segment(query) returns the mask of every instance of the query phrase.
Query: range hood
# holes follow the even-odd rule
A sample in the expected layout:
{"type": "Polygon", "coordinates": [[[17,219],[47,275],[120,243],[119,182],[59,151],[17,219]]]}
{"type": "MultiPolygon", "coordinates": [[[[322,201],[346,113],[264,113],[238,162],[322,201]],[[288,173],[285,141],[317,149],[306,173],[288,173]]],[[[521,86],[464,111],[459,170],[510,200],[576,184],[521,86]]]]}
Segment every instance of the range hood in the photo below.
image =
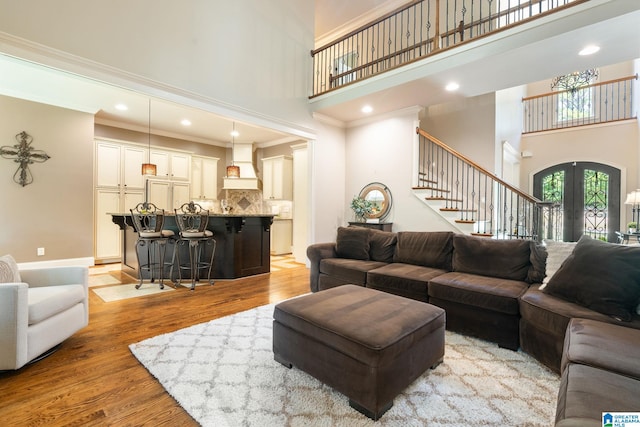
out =
{"type": "Polygon", "coordinates": [[[223,181],[223,190],[261,190],[261,183],[256,174],[253,162],[253,143],[235,143],[232,152],[233,160],[233,164],[240,168],[240,178],[229,178],[225,177],[223,181]]]}

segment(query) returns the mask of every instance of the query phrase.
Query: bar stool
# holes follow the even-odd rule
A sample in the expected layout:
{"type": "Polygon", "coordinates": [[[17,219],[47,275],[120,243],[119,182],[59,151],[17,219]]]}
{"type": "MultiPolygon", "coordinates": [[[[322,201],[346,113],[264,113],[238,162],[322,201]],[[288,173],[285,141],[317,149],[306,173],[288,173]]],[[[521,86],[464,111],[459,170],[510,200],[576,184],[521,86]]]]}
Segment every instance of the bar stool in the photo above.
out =
{"type": "Polygon", "coordinates": [[[191,281],[191,290],[195,289],[196,282],[200,281],[200,271],[204,269],[208,269],[207,279],[212,286],[214,282],[211,275],[216,246],[216,242],[213,236],[213,232],[207,229],[209,215],[209,211],[204,209],[199,205],[193,202],[189,202],[182,205],[179,209],[175,209],[175,218],[179,233],[174,253],[177,258],[178,270],[178,278],[176,283],[179,285],[182,279],[182,270],[189,270],[191,281]],[[189,258],[189,263],[180,261],[180,246],[188,246],[189,258]],[[202,260],[202,249],[208,245],[212,245],[210,261],[202,260]]]}
{"type": "Polygon", "coordinates": [[[164,209],[159,209],[152,203],[144,202],[140,203],[130,210],[132,217],[134,227],[138,235],[136,243],[136,255],[139,267],[140,283],[135,286],[136,290],[140,288],[143,282],[143,271],[149,271],[149,276],[152,283],[155,281],[154,270],[158,269],[159,288],[164,289],[164,270],[166,265],[173,264],[165,262],[166,245],[169,241],[173,240],[174,232],[170,230],[163,230],[164,220],[164,209]],[[145,264],[141,261],[140,250],[146,248],[147,256],[145,264]]]}

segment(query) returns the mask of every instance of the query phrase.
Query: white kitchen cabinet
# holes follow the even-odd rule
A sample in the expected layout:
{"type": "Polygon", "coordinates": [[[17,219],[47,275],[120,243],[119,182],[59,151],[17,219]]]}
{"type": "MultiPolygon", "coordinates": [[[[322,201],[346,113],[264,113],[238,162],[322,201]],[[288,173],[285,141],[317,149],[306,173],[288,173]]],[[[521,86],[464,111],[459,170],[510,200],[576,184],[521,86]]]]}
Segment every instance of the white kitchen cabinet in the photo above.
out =
{"type": "Polygon", "coordinates": [[[124,146],[122,152],[123,156],[122,167],[122,173],[124,186],[129,189],[144,189],[144,177],[141,172],[141,164],[146,163],[147,149],[140,147],[132,147],[124,146]]]}
{"type": "Polygon", "coordinates": [[[149,179],[149,202],[154,204],[159,208],[171,213],[183,204],[190,201],[190,187],[189,183],[166,181],[165,180],[149,179]]]}
{"type": "Polygon", "coordinates": [[[119,260],[121,252],[121,232],[118,226],[112,222],[111,213],[127,212],[138,204],[144,202],[144,194],[143,190],[129,190],[122,192],[116,188],[100,188],[96,190],[95,204],[95,258],[97,262],[101,262],[115,260],[119,260]]]}
{"type": "Polygon", "coordinates": [[[275,218],[271,227],[271,255],[280,255],[292,253],[292,219],[279,219],[275,218]]]}
{"type": "Polygon", "coordinates": [[[122,144],[108,141],[96,141],[95,202],[94,211],[95,217],[94,256],[97,262],[116,261],[120,259],[121,252],[120,239],[121,232],[108,213],[116,213],[127,212],[137,204],[144,201],[144,178],[141,174],[141,164],[146,160],[146,149],[139,146],[122,144]]]}
{"type": "Polygon", "coordinates": [[[100,141],[96,143],[96,187],[143,189],[144,187],[144,180],[141,174],[141,164],[145,162],[146,150],[142,147],[130,146],[114,143],[100,141]]]}
{"type": "Polygon", "coordinates": [[[293,161],[292,156],[282,156],[271,157],[262,159],[263,165],[263,199],[274,199],[291,200],[293,195],[293,161]]]}
{"type": "Polygon", "coordinates": [[[217,199],[217,183],[218,175],[217,171],[219,158],[197,156],[192,156],[191,179],[191,199],[217,199]]]}
{"type": "Polygon", "coordinates": [[[178,180],[189,181],[191,177],[190,175],[191,163],[191,155],[186,153],[168,151],[166,150],[151,149],[150,156],[150,162],[156,164],[157,170],[156,178],[161,179],[178,180]]]}

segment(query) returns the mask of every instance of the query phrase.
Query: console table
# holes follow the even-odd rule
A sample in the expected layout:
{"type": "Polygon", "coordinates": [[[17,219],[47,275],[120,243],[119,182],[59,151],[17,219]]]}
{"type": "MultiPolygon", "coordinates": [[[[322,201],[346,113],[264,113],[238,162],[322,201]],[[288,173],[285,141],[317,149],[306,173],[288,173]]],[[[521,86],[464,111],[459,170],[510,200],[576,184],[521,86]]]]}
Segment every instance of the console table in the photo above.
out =
{"type": "Polygon", "coordinates": [[[349,222],[350,227],[351,226],[356,226],[375,229],[391,232],[393,223],[391,222],[369,223],[365,222],[349,222]]]}

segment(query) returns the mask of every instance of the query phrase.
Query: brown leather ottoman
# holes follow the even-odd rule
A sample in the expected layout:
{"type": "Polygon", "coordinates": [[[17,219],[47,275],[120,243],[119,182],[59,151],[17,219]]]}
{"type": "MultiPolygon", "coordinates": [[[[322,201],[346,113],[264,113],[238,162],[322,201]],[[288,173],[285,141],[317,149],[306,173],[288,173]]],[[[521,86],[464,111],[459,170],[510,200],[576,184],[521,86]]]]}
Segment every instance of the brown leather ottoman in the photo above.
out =
{"type": "Polygon", "coordinates": [[[282,302],[275,306],[273,329],[273,348],[275,360],[290,368],[295,366],[347,396],[351,406],[372,419],[376,420],[392,407],[394,398],[425,371],[438,365],[444,357],[445,311],[429,304],[354,285],[344,285],[282,302]]]}

